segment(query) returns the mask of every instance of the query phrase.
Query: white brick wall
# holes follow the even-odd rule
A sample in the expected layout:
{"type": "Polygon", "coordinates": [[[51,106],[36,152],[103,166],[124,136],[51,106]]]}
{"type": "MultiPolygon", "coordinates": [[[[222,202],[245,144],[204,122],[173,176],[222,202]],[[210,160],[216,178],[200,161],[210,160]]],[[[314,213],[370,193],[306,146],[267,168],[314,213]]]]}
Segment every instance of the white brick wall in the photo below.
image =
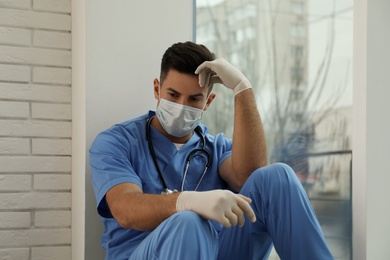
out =
{"type": "Polygon", "coordinates": [[[71,118],[71,0],[0,0],[0,259],[25,260],[67,260],[71,258],[71,118]]]}

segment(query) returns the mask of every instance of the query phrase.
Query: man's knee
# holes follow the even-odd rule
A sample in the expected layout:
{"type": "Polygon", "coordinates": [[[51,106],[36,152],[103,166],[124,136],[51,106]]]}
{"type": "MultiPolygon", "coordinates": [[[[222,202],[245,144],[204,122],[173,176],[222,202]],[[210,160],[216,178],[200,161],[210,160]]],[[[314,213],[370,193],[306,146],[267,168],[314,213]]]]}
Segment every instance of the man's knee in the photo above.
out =
{"type": "Polygon", "coordinates": [[[169,219],[167,227],[172,235],[169,240],[169,244],[164,247],[169,248],[173,245],[178,255],[185,256],[177,259],[189,259],[195,257],[192,259],[212,259],[217,255],[218,249],[218,235],[211,222],[203,218],[195,212],[189,211],[184,211],[173,214],[169,219]],[[176,245],[181,245],[179,250],[176,245]]]}
{"type": "Polygon", "coordinates": [[[213,226],[210,221],[205,219],[198,214],[194,212],[190,211],[182,211],[177,213],[176,213],[170,217],[171,225],[174,225],[178,232],[184,232],[182,233],[192,234],[197,233],[202,234],[205,236],[211,237],[215,236],[215,231],[213,226]]]}
{"type": "Polygon", "coordinates": [[[292,168],[286,164],[282,163],[275,163],[258,169],[251,174],[247,181],[248,187],[249,185],[251,191],[255,191],[268,193],[271,192],[282,193],[293,190],[301,191],[302,187],[300,182],[292,168]]]}
{"type": "Polygon", "coordinates": [[[176,213],[170,217],[171,221],[178,225],[192,226],[202,226],[202,223],[207,221],[198,214],[192,211],[182,211],[176,213]]]}
{"type": "Polygon", "coordinates": [[[252,175],[255,180],[259,179],[263,182],[263,179],[267,179],[269,181],[275,181],[279,182],[281,181],[292,182],[296,183],[297,179],[296,175],[292,168],[288,165],[283,163],[276,163],[257,169],[252,175]]]}
{"type": "Polygon", "coordinates": [[[211,223],[192,211],[182,211],[171,216],[158,226],[141,244],[132,255],[130,259],[214,259],[218,251],[218,241],[216,231],[213,230],[211,223]]]}

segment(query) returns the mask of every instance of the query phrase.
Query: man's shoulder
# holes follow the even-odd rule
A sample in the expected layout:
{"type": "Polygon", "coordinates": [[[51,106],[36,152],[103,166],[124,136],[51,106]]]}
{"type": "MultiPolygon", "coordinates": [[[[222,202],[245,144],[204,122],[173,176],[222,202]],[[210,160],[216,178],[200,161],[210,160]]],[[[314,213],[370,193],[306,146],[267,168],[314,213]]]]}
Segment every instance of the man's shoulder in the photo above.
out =
{"type": "Polygon", "coordinates": [[[148,118],[148,114],[144,114],[144,115],[139,116],[123,122],[115,124],[113,127],[117,127],[132,128],[136,128],[140,126],[141,125],[145,125],[148,118]]]}
{"type": "Polygon", "coordinates": [[[138,139],[145,135],[145,128],[148,117],[148,113],[126,121],[118,123],[103,131],[98,134],[94,141],[95,142],[116,142],[133,140],[133,141],[138,139]]]}
{"type": "Polygon", "coordinates": [[[143,115],[139,116],[116,124],[112,126],[101,133],[108,132],[114,132],[126,130],[131,132],[136,131],[136,132],[141,130],[143,131],[146,124],[147,120],[149,117],[148,113],[143,115]]]}

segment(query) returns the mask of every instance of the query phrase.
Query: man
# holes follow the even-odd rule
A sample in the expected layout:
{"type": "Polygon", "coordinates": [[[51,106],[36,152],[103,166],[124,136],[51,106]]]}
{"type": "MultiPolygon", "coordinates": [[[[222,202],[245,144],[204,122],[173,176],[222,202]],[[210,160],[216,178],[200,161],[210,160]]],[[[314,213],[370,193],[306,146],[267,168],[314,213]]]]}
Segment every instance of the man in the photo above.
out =
{"type": "Polygon", "coordinates": [[[263,259],[268,257],[273,243],[281,259],[333,259],[325,243],[321,229],[304,191],[291,168],[283,164],[268,165],[264,133],[251,85],[244,75],[222,58],[214,59],[214,55],[204,46],[189,42],[173,44],[162,57],[160,79],[154,79],[154,95],[157,101],[156,111],[114,126],[98,135],[90,149],[90,161],[92,172],[92,180],[98,205],[98,211],[105,227],[101,242],[106,252],[106,259],[206,259],[263,259]],[[233,90],[235,102],[233,141],[220,134],[211,137],[204,125],[199,124],[201,117],[216,97],[211,85],[218,82],[233,90]]]}

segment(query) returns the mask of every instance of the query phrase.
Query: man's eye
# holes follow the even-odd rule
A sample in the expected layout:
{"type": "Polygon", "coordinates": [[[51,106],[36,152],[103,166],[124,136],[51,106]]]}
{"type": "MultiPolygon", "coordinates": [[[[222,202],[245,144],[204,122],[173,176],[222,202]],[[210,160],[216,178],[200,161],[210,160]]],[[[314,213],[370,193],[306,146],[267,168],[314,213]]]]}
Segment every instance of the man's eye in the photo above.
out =
{"type": "Polygon", "coordinates": [[[178,95],[175,93],[169,93],[168,92],[169,96],[173,97],[177,97],[178,95]]]}

